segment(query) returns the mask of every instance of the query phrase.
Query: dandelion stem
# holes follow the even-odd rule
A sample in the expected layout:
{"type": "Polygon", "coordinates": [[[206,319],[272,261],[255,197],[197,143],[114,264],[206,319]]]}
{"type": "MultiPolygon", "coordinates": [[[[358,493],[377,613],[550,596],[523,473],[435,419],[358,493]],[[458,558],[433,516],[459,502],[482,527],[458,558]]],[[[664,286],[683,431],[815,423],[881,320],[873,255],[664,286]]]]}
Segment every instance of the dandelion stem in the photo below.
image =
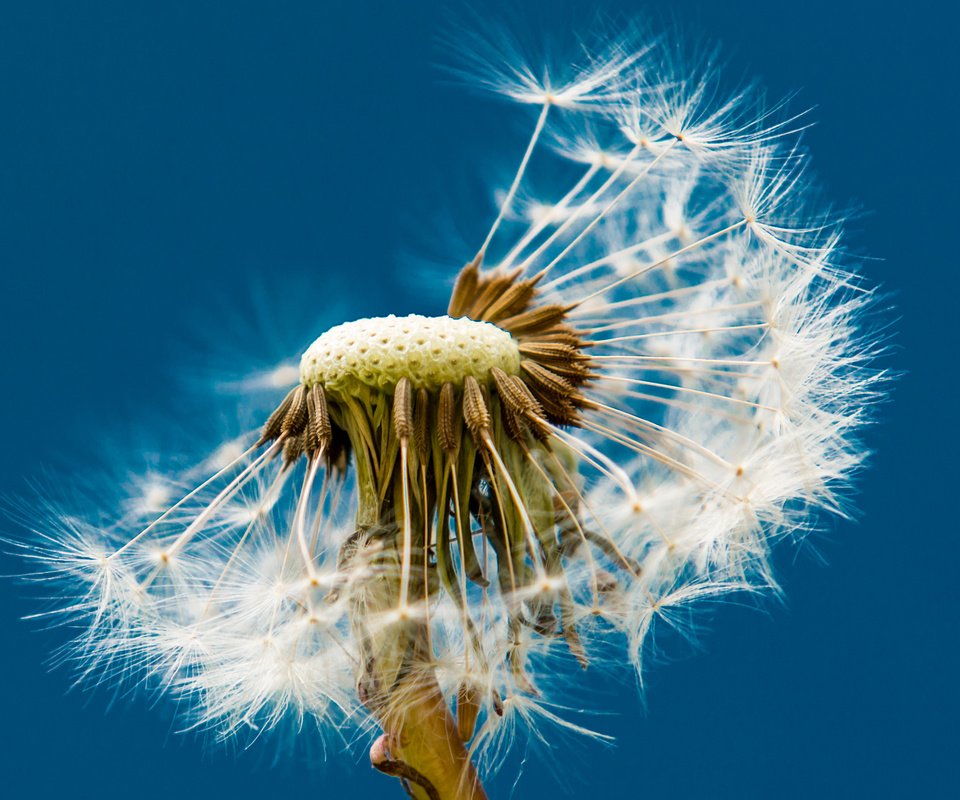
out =
{"type": "MultiPolygon", "coordinates": [[[[406,776],[417,775],[422,782],[408,780],[407,787],[411,796],[420,800],[486,800],[486,795],[460,736],[457,726],[435,677],[431,674],[414,673],[403,678],[397,689],[397,701],[391,703],[383,716],[382,723],[392,745],[391,759],[404,765],[406,776]]],[[[371,750],[371,760],[377,765],[371,750]]],[[[402,778],[404,774],[393,773],[402,778]]]]}

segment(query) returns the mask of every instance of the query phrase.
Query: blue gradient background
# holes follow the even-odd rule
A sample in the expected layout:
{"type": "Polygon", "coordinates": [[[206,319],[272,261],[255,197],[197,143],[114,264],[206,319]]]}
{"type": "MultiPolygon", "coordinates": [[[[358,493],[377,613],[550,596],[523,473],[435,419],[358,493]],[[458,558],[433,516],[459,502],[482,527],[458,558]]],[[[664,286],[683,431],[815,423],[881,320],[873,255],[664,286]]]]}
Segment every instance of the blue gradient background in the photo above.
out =
{"type": "MultiPolygon", "coordinates": [[[[0,337],[2,348],[0,492],[9,497],[99,470],[103,446],[134,448],[137,432],[175,419],[199,449],[215,439],[218,420],[208,420],[183,375],[219,369],[249,346],[257,360],[275,356],[334,317],[440,308],[407,256],[449,254],[451,271],[469,251],[449,242],[451,230],[476,244],[489,221],[486,188],[491,165],[510,164],[522,143],[522,115],[443,82],[432,38],[442,29],[439,3],[315,2],[311,3],[43,2],[0,4],[0,337]],[[243,317],[258,296],[273,310],[273,325],[243,317]],[[207,356],[213,339],[234,342],[207,356]]],[[[491,789],[494,797],[584,796],[760,798],[957,797],[958,791],[958,543],[956,519],[957,303],[956,13],[945,3],[808,3],[674,2],[668,9],[682,27],[724,44],[731,76],[757,75],[776,97],[800,89],[799,106],[817,104],[808,140],[831,199],[857,202],[868,212],[853,223],[853,246],[876,257],[865,270],[894,295],[898,330],[891,366],[908,371],[868,439],[877,454],[860,484],[860,521],[836,524],[815,542],[825,567],[810,549],[780,553],[779,567],[788,602],[764,613],[728,605],[713,615],[699,651],[652,670],[645,708],[628,687],[570,687],[570,705],[598,703],[611,714],[597,724],[621,738],[615,749],[570,739],[544,755],[531,753],[514,788],[521,752],[491,789]]],[[[403,795],[368,768],[362,751],[331,753],[331,765],[297,752],[271,766],[275,744],[238,754],[177,733],[167,705],[74,691],[64,670],[50,672],[44,662],[63,636],[19,619],[33,609],[26,588],[0,580],[0,794],[6,798],[251,798],[403,795]]],[[[535,2],[525,24],[561,31],[590,16],[535,2]]],[[[663,19],[664,4],[610,1],[598,8],[663,19]]],[[[498,4],[475,2],[481,16],[498,4]]]]}

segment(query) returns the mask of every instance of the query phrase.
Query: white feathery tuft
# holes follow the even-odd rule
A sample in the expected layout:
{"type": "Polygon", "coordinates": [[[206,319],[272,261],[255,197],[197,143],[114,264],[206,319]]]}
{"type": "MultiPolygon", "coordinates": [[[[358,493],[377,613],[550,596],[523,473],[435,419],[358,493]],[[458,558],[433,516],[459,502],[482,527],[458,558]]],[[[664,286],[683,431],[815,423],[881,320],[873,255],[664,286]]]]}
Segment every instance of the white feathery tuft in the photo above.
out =
{"type": "MultiPolygon", "coordinates": [[[[549,430],[550,446],[522,461],[490,461],[504,494],[526,497],[546,471],[566,480],[558,503],[578,504],[582,514],[560,576],[542,570],[524,586],[484,585],[457,572],[463,604],[442,593],[369,615],[364,621],[370,641],[412,620],[428,625],[435,678],[453,707],[465,691],[480,707],[470,752],[489,773],[521,729],[545,738],[545,726],[588,733],[564,714],[571,659],[598,666],[630,663],[641,674],[652,628],[662,623],[689,634],[688,606],[734,593],[777,588],[769,557],[777,540],[816,528],[822,513],[849,514],[847,490],[867,454],[857,436],[884,392],[886,376],[871,366],[881,345],[863,324],[875,303],[841,250],[841,221],[818,207],[798,137],[799,122],[751,88],[723,93],[711,58],[687,72],[672,50],[639,33],[545,67],[526,64],[518,44],[500,34],[470,34],[463,70],[481,87],[540,110],[530,139],[480,252],[490,275],[519,270],[584,333],[593,376],[583,389],[582,422],[549,430]],[[518,609],[551,609],[556,601],[569,611],[561,626],[580,638],[552,635],[517,623],[518,609]]],[[[226,443],[196,469],[138,479],[111,524],[90,524],[62,515],[43,528],[24,554],[43,568],[35,577],[58,604],[45,616],[82,629],[65,657],[89,683],[141,679],[182,699],[195,725],[229,735],[312,718],[332,732],[372,727],[367,710],[354,693],[366,642],[357,634],[356,609],[376,607],[381,579],[399,567],[374,551],[345,569],[337,553],[353,552],[358,485],[347,455],[324,472],[279,458],[280,443],[258,451],[248,437],[226,443]]],[[[533,553],[545,521],[536,509],[523,512],[523,532],[533,553]]],[[[260,375],[255,388],[290,383],[290,365],[260,375]]],[[[383,348],[363,351],[364,369],[392,346],[384,330],[383,348]]],[[[498,557],[484,545],[479,564],[486,576],[498,557]]],[[[336,367],[345,354],[332,344],[322,355],[336,367]]],[[[415,447],[404,439],[404,460],[415,447]]]]}

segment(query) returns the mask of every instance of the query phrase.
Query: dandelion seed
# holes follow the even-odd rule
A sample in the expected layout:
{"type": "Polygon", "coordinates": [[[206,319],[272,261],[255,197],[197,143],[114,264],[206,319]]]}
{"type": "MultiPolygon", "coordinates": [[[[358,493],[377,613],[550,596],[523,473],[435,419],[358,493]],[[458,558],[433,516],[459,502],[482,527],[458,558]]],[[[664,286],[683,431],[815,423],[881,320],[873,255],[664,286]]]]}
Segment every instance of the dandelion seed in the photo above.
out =
{"type": "MultiPolygon", "coordinates": [[[[656,621],[683,627],[687,605],[732,592],[774,586],[767,555],[774,540],[811,526],[816,509],[844,513],[843,489],[865,456],[855,434],[883,388],[883,375],[870,368],[878,346],[857,327],[872,298],[841,263],[838,230],[810,206],[794,122],[760,107],[749,92],[719,95],[709,66],[693,76],[646,69],[657,48],[616,44],[562,75],[523,66],[505,44],[480,82],[518,102],[541,106],[514,177],[476,254],[458,274],[445,314],[392,316],[343,323],[321,334],[303,353],[294,385],[259,432],[225,444],[185,476],[154,475],[136,487],[135,513],[162,512],[139,531],[126,518],[103,528],[64,519],[26,550],[69,599],[51,614],[86,626],[67,657],[93,681],[139,677],[191,702],[195,724],[229,735],[311,717],[338,735],[352,726],[382,730],[370,752],[372,766],[402,780],[414,797],[481,798],[481,773],[491,773],[520,730],[545,740],[545,724],[590,735],[563,711],[562,660],[601,670],[620,631],[628,644],[616,659],[639,669],[656,621]],[[540,174],[575,176],[543,197],[530,188],[540,174]]],[[[290,385],[289,369],[279,368],[254,380],[255,387],[290,385]]]]}

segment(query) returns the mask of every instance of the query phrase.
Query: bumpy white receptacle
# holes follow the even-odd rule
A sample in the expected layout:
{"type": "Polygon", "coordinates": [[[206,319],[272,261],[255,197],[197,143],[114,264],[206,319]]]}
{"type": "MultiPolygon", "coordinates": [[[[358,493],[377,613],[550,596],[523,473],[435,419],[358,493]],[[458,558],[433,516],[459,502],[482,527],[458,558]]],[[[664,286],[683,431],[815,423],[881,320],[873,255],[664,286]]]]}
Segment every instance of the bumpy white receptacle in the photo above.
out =
{"type": "Polygon", "coordinates": [[[518,346],[509,333],[492,324],[463,318],[390,315],[386,317],[362,319],[333,327],[318,338],[301,357],[300,380],[307,386],[319,383],[328,391],[349,393],[364,386],[389,392],[401,378],[408,377],[416,388],[439,389],[446,381],[460,386],[467,375],[486,383],[492,368],[497,367],[512,375],[519,371],[520,357],[518,346]]]}

